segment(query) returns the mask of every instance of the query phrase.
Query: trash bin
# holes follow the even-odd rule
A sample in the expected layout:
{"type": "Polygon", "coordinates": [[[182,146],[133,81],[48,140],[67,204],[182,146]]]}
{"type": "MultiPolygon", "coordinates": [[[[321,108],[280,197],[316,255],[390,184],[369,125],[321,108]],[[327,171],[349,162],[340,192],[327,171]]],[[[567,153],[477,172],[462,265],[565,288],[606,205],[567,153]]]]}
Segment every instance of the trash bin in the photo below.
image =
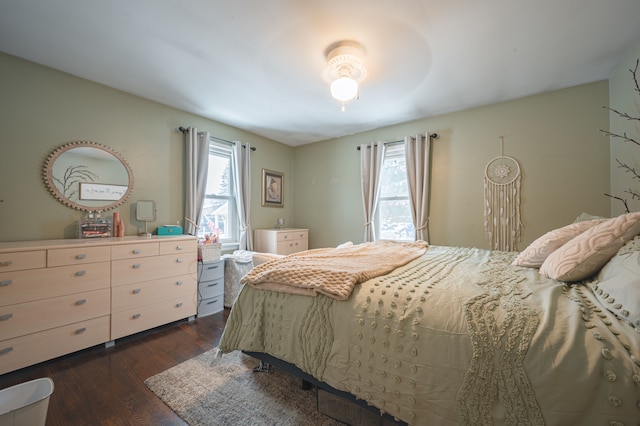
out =
{"type": "Polygon", "coordinates": [[[0,426],[43,426],[45,425],[50,395],[53,393],[54,387],[53,381],[49,378],[42,378],[23,383],[1,390],[0,391],[0,426]]]}

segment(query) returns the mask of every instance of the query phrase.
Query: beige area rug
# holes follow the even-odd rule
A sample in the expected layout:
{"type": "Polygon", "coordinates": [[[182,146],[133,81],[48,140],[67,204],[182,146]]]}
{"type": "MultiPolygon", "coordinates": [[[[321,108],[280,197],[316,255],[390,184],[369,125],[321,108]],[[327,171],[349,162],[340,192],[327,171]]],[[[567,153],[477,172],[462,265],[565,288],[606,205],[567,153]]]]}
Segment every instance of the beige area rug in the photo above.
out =
{"type": "Polygon", "coordinates": [[[343,424],[317,411],[317,392],[315,388],[308,390],[301,389],[301,379],[278,369],[271,373],[261,372],[253,372],[253,368],[259,364],[258,360],[236,351],[215,359],[215,350],[211,350],[150,378],[145,381],[146,386],[161,399],[189,425],[252,425],[325,425],[330,426],[343,424]]]}

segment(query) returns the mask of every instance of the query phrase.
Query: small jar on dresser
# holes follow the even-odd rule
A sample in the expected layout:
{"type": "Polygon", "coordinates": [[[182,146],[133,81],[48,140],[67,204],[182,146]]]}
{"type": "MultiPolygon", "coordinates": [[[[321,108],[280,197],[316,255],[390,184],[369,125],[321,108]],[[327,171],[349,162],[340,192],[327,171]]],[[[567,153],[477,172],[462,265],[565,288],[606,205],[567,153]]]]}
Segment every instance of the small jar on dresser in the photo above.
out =
{"type": "Polygon", "coordinates": [[[258,252],[262,252],[286,255],[309,249],[308,248],[308,229],[290,228],[284,228],[282,229],[256,229],[254,232],[254,250],[258,252]]]}
{"type": "Polygon", "coordinates": [[[224,310],[224,259],[210,262],[198,262],[198,304],[197,315],[200,317],[210,315],[224,310]]]}

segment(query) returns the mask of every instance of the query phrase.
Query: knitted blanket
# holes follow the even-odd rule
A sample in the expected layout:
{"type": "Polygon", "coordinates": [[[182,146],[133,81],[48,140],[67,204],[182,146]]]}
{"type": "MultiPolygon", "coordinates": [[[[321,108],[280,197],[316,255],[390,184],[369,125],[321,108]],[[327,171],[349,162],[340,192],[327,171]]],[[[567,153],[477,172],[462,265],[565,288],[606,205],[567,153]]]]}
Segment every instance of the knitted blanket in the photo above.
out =
{"type": "Polygon", "coordinates": [[[428,246],[425,241],[401,242],[383,240],[336,248],[325,248],[303,251],[282,258],[258,265],[242,278],[241,282],[261,289],[313,296],[320,294],[339,300],[347,300],[356,284],[372,278],[389,273],[396,268],[406,264],[424,254],[428,246]]]}

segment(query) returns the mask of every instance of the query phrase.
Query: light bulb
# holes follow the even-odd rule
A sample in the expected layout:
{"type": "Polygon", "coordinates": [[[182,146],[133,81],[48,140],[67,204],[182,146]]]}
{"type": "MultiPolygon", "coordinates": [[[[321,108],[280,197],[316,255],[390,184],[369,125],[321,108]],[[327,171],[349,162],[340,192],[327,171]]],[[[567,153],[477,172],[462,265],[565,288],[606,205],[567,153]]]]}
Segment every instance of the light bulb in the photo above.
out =
{"type": "Polygon", "coordinates": [[[356,97],[358,92],[358,83],[350,77],[346,76],[342,76],[332,82],[330,86],[331,93],[334,98],[340,101],[344,102],[352,99],[356,97]]]}

